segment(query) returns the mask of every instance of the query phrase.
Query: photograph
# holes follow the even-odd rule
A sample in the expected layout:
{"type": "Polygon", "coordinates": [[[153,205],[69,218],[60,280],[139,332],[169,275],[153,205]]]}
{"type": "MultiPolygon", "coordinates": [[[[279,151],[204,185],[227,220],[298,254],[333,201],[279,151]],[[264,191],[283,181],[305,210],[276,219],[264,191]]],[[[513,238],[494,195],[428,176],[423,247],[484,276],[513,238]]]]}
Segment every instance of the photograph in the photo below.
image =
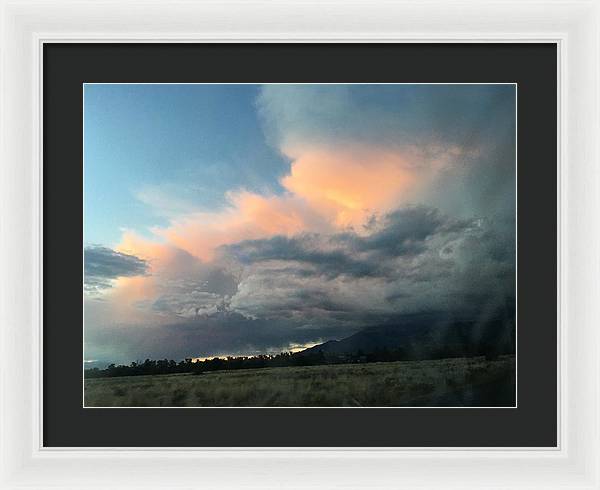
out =
{"type": "Polygon", "coordinates": [[[83,308],[83,407],[388,408],[517,407],[517,83],[83,83],[83,275],[81,289],[83,308]]]}

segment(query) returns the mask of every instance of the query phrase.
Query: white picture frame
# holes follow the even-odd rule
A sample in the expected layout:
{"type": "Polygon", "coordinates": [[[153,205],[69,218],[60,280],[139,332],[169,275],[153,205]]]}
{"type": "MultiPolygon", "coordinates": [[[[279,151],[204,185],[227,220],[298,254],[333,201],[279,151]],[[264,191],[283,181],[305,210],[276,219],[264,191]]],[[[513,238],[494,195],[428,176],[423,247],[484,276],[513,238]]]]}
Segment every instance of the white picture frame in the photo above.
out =
{"type": "Polygon", "coordinates": [[[600,132],[600,3],[586,0],[539,1],[433,0],[422,2],[375,0],[307,2],[296,0],[240,0],[200,1],[110,0],[103,2],[63,0],[18,1],[1,0],[1,36],[0,281],[0,488],[272,488],[489,488],[600,489],[600,225],[600,173],[598,139],[600,132]],[[557,448],[44,448],[42,444],[42,124],[41,55],[44,42],[546,42],[558,44],[558,168],[547,168],[558,173],[558,208],[547,210],[558,214],[559,347],[558,351],[559,443],[557,448]]]}

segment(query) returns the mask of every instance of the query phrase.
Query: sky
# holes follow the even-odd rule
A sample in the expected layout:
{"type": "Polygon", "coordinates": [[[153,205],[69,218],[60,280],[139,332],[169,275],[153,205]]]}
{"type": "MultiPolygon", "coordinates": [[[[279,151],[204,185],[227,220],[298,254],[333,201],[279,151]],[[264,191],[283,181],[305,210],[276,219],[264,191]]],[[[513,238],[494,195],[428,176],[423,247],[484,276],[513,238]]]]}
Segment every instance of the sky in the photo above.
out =
{"type": "Polygon", "coordinates": [[[85,84],[84,89],[84,309],[85,359],[91,364],[161,358],[205,357],[219,355],[244,355],[300,349],[326,340],[343,338],[365,327],[384,324],[399,325],[410,315],[430,313],[447,318],[476,320],[492,314],[515,297],[515,253],[516,87],[512,85],[336,85],[85,84]]]}

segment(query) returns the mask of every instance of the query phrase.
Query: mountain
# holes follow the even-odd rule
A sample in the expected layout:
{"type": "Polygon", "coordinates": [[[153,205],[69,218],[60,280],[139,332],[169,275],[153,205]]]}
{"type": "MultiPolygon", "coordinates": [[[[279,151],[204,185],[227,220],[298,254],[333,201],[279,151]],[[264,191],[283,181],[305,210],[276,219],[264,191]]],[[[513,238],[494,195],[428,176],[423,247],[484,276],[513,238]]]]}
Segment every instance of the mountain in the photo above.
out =
{"type": "Polygon", "coordinates": [[[384,351],[393,351],[398,359],[414,360],[483,355],[493,356],[515,352],[515,333],[514,322],[504,315],[500,315],[481,321],[446,321],[432,317],[413,317],[397,323],[368,327],[346,338],[339,340],[331,340],[297,353],[301,356],[321,355],[331,359],[367,355],[384,351]]]}

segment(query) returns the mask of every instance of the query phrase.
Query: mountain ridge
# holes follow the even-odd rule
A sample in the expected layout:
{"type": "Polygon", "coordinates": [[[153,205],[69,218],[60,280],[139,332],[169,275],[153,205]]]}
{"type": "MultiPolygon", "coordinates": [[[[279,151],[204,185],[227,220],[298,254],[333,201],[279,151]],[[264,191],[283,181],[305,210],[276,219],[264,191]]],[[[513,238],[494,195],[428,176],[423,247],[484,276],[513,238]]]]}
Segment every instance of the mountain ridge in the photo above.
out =
{"type": "Polygon", "coordinates": [[[300,356],[322,355],[327,358],[341,358],[349,356],[361,356],[383,351],[394,351],[399,356],[408,360],[420,360],[447,357],[466,357],[480,355],[493,356],[515,353],[515,328],[513,322],[501,315],[482,321],[461,321],[439,322],[424,320],[366,327],[347,337],[337,340],[330,340],[296,353],[300,356]]]}

